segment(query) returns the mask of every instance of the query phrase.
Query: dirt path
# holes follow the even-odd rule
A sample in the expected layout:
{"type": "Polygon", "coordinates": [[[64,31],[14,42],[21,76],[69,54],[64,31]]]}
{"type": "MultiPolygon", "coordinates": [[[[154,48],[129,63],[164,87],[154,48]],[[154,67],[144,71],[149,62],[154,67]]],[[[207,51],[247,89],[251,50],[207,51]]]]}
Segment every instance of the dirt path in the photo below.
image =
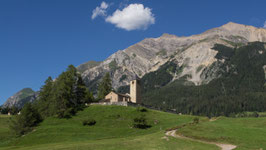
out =
{"type": "Polygon", "coordinates": [[[172,131],[167,131],[166,134],[166,136],[171,136],[177,138],[185,139],[199,142],[209,144],[213,144],[219,147],[223,150],[232,150],[236,148],[237,146],[229,144],[224,144],[213,142],[209,142],[196,139],[191,138],[176,134],[176,131],[178,130],[170,130],[172,131]]]}

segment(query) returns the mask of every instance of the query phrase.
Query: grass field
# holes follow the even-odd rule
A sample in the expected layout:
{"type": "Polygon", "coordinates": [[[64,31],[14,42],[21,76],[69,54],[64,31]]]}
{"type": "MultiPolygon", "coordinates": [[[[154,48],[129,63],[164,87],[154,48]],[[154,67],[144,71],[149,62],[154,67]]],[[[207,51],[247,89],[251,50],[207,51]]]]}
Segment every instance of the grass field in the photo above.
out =
{"type": "Polygon", "coordinates": [[[188,137],[210,141],[233,144],[239,146],[235,149],[239,150],[256,149],[261,149],[266,150],[266,117],[256,118],[231,118],[221,117],[214,121],[208,121],[202,122],[196,125],[190,125],[180,129],[178,132],[188,137]]]}
{"type": "MultiPolygon", "coordinates": [[[[148,112],[140,112],[135,109],[137,108],[118,106],[91,106],[80,112],[75,116],[70,119],[66,119],[48,118],[43,122],[32,132],[20,138],[11,138],[8,130],[7,126],[3,126],[1,133],[5,133],[0,142],[0,149],[8,149],[33,150],[37,149],[41,150],[46,149],[63,149],[78,150],[86,149],[123,150],[140,149],[147,150],[162,149],[169,150],[174,149],[181,150],[185,149],[189,150],[193,149],[197,150],[218,149],[216,146],[185,140],[169,137],[169,141],[161,138],[165,136],[165,129],[190,122],[193,120],[194,116],[181,116],[158,111],[148,110],[148,112]],[[148,122],[153,127],[146,129],[138,129],[132,128],[132,121],[134,117],[141,114],[146,114],[148,122]],[[92,126],[83,126],[82,121],[88,118],[92,118],[96,120],[96,125],[92,126]]],[[[7,121],[7,118],[2,118],[1,123],[7,121]]]]}
{"type": "MultiPolygon", "coordinates": [[[[13,137],[8,129],[8,124],[9,116],[0,115],[0,149],[7,150],[59,150],[96,150],[133,150],[137,149],[144,150],[219,150],[217,146],[189,140],[169,137],[168,140],[164,139],[166,129],[191,123],[196,116],[180,115],[172,114],[158,111],[150,110],[146,112],[139,112],[134,107],[112,106],[90,106],[73,117],[69,119],[48,118],[43,122],[32,132],[24,136],[17,138],[13,137]],[[132,128],[132,121],[134,117],[142,114],[146,114],[148,122],[152,127],[147,129],[138,129],[132,128]],[[82,121],[89,118],[95,119],[97,123],[93,126],[83,126],[82,121]]],[[[237,149],[245,150],[248,149],[266,149],[266,118],[231,118],[221,117],[214,121],[210,121],[204,117],[200,117],[200,123],[187,125],[177,131],[186,136],[206,141],[213,141],[221,143],[230,143],[238,146],[237,149]]]]}
{"type": "Polygon", "coordinates": [[[3,142],[9,141],[7,140],[11,138],[12,138],[12,137],[8,128],[8,124],[10,116],[6,115],[0,115],[0,145],[4,143],[3,142]]]}

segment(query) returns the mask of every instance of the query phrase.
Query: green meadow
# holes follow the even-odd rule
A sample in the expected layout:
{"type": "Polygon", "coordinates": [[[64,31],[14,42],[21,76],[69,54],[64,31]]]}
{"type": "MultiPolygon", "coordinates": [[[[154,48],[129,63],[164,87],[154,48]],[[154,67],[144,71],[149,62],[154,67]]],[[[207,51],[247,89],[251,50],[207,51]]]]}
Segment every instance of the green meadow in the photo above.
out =
{"type": "MultiPolygon", "coordinates": [[[[87,108],[79,112],[71,118],[65,119],[49,118],[45,120],[31,132],[24,136],[20,137],[14,137],[8,129],[9,116],[0,116],[0,149],[7,150],[60,150],[86,150],[90,149],[109,150],[134,150],[136,149],[147,150],[219,150],[217,146],[189,140],[170,137],[165,137],[165,130],[174,127],[192,123],[195,116],[183,115],[179,115],[152,110],[146,112],[142,112],[133,107],[113,106],[98,106],[94,105],[87,108]],[[133,119],[141,114],[145,114],[147,121],[151,128],[145,129],[140,129],[132,128],[133,119]],[[83,126],[82,122],[87,119],[95,119],[97,123],[93,126],[83,126]]],[[[197,138],[211,141],[215,141],[234,144],[238,146],[238,149],[256,149],[261,148],[265,149],[266,142],[263,144],[266,128],[266,118],[220,118],[215,121],[209,122],[207,118],[200,116],[200,123],[195,125],[189,125],[179,130],[182,134],[197,138]],[[251,137],[244,137],[248,135],[251,137]]]]}
{"type": "Polygon", "coordinates": [[[203,121],[196,125],[189,125],[181,129],[176,132],[185,136],[206,141],[209,141],[223,143],[227,143],[237,145],[236,150],[252,150],[256,149],[261,150],[266,150],[266,117],[256,118],[232,118],[220,117],[213,121],[203,121]]]}

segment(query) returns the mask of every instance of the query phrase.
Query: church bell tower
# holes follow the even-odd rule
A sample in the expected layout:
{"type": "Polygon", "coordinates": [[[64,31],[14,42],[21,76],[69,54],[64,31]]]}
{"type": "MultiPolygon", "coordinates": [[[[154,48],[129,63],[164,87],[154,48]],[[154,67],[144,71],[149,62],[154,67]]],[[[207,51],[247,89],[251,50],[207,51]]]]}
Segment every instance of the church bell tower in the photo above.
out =
{"type": "Polygon", "coordinates": [[[140,84],[140,80],[137,79],[135,80],[130,81],[130,92],[131,102],[134,103],[141,104],[141,95],[140,84]]]}

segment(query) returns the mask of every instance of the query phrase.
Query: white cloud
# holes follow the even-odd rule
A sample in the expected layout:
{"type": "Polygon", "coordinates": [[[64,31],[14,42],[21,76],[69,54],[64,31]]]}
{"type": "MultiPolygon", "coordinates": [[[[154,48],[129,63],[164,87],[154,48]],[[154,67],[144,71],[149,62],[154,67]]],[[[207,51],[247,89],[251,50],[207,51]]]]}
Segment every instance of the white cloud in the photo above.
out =
{"type": "Polygon", "coordinates": [[[112,15],[107,17],[105,20],[107,22],[114,24],[116,27],[124,29],[128,31],[140,29],[147,29],[148,26],[155,23],[155,18],[153,13],[152,15],[151,9],[147,7],[145,9],[143,5],[144,4],[130,4],[122,10],[117,9],[112,15]]]}
{"type": "Polygon", "coordinates": [[[91,19],[94,19],[98,16],[106,16],[106,9],[110,6],[105,2],[103,1],[101,4],[101,6],[95,8],[92,13],[91,19]]]}
{"type": "Polygon", "coordinates": [[[264,23],[264,28],[266,28],[266,20],[264,23]]]}

